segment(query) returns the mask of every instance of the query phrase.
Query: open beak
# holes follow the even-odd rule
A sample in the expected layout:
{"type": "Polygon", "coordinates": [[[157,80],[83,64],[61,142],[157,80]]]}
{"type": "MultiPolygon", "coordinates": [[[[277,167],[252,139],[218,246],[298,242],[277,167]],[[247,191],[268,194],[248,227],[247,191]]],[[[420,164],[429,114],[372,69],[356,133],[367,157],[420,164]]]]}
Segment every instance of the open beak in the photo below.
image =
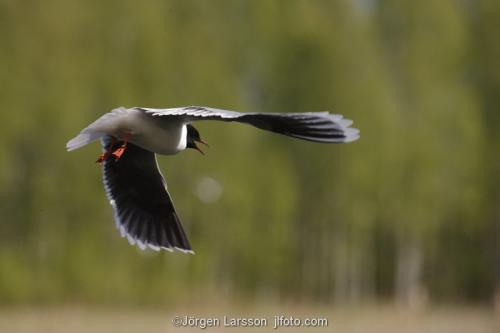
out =
{"type": "MultiPolygon", "coordinates": [[[[196,142],[198,142],[208,147],[209,147],[209,145],[205,140],[201,139],[200,140],[196,140],[196,142]]],[[[206,154],[198,147],[200,146],[194,145],[196,146],[196,150],[200,152],[203,156],[204,155],[206,154]]]]}

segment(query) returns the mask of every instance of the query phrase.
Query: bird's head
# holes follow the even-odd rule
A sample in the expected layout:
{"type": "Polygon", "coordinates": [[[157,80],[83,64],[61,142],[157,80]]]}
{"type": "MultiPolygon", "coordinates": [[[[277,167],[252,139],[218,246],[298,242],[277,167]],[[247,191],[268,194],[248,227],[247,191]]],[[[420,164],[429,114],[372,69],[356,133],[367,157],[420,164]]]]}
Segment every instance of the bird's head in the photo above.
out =
{"type": "Polygon", "coordinates": [[[198,142],[208,146],[208,143],[202,139],[201,138],[199,133],[197,129],[193,127],[190,123],[186,125],[187,129],[187,141],[186,148],[190,148],[194,149],[198,151],[202,154],[204,155],[204,152],[197,146],[196,142],[198,142]]]}

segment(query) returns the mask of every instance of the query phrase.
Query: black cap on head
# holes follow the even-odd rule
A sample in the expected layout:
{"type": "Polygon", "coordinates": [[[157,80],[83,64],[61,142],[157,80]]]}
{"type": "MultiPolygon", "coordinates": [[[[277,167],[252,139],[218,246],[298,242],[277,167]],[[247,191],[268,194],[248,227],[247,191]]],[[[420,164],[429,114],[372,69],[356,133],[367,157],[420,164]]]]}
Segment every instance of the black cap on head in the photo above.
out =
{"type": "Polygon", "coordinates": [[[204,144],[208,146],[208,144],[203,140],[202,140],[198,131],[195,127],[190,124],[186,124],[187,131],[187,135],[186,148],[196,149],[198,151],[203,154],[204,154],[202,150],[196,145],[196,141],[204,144]]]}
{"type": "Polygon", "coordinates": [[[194,141],[199,141],[201,140],[200,135],[197,129],[193,127],[190,123],[186,125],[187,129],[187,138],[188,144],[190,141],[194,143],[194,141]]]}

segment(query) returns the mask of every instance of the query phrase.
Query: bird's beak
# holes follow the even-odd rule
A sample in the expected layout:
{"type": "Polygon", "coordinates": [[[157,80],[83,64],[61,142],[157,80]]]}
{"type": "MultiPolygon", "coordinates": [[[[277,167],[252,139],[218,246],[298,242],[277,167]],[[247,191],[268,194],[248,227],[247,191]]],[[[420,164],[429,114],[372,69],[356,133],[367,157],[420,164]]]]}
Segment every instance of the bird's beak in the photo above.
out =
{"type": "MultiPolygon", "coordinates": [[[[196,140],[196,142],[202,143],[204,145],[208,147],[209,147],[209,145],[205,140],[201,139],[200,140],[196,140]]],[[[195,149],[201,153],[203,155],[205,155],[205,153],[196,145],[195,144],[196,148],[195,149]]]]}
{"type": "Polygon", "coordinates": [[[203,144],[208,147],[210,147],[208,143],[204,140],[200,138],[201,139],[197,142],[199,142],[203,144]]]}

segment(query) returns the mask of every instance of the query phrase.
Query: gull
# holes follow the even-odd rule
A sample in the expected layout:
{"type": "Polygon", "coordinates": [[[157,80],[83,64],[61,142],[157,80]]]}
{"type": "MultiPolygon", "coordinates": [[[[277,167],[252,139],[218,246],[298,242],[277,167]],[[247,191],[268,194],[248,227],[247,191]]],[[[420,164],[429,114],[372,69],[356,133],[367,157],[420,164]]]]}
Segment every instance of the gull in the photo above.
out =
{"type": "Polygon", "coordinates": [[[142,249],[165,250],[170,251],[177,250],[187,253],[194,253],[175,209],[164,179],[159,169],[155,154],[166,155],[174,155],[189,148],[204,153],[196,143],[208,145],[201,137],[193,122],[203,120],[213,120],[248,124],[261,129],[299,139],[328,144],[353,142],[359,138],[359,130],[351,127],[352,121],[340,115],[327,112],[283,113],[244,113],[207,107],[191,106],[163,109],[139,107],[126,108],[119,107],[103,115],[84,129],[66,144],[67,151],[74,151],[100,138],[103,152],[96,162],[102,165],[104,189],[114,212],[114,219],[122,237],[126,237],[130,244],[138,246],[142,249]]]}

